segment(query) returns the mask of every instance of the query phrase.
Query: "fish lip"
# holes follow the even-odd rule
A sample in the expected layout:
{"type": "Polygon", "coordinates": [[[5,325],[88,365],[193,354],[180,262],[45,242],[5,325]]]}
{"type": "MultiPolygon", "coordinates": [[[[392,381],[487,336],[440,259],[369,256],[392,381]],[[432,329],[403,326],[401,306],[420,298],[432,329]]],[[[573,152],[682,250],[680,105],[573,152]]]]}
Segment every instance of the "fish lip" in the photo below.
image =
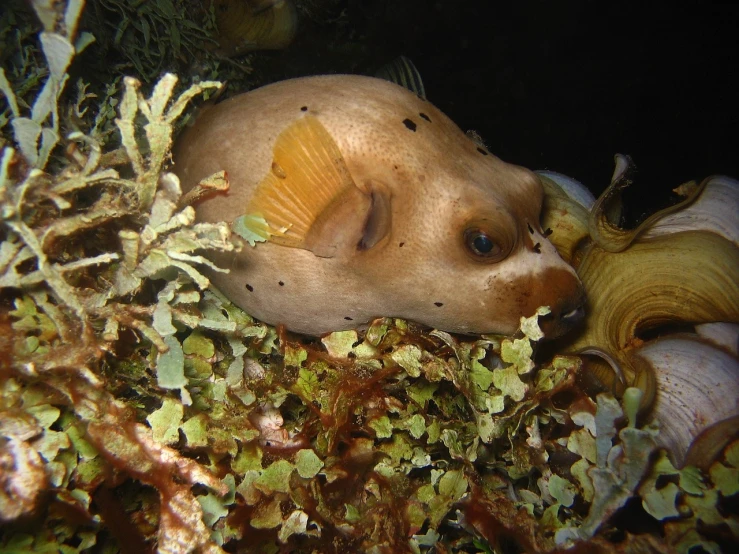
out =
{"type": "Polygon", "coordinates": [[[562,320],[568,323],[576,324],[584,318],[585,314],[585,308],[584,303],[567,312],[561,315],[562,320]]]}
{"type": "Polygon", "coordinates": [[[548,314],[544,316],[540,316],[539,320],[541,329],[544,334],[544,339],[549,340],[558,338],[575,328],[584,321],[586,314],[586,308],[587,300],[583,290],[572,300],[563,302],[548,314]]]}

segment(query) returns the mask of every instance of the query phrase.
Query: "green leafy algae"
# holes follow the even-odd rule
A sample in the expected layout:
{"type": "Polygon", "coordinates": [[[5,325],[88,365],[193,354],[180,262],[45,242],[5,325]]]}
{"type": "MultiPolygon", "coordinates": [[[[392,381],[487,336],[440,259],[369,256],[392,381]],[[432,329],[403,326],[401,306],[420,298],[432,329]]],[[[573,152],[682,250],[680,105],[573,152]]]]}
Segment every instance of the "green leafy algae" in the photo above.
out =
{"type": "Polygon", "coordinates": [[[242,237],[252,248],[259,242],[266,242],[272,234],[269,225],[262,216],[252,214],[241,216],[235,219],[232,225],[233,232],[242,237]]]}
{"type": "Polygon", "coordinates": [[[152,435],[155,441],[165,444],[173,444],[177,442],[179,437],[179,429],[185,409],[181,403],[173,399],[165,398],[161,408],[153,412],[147,419],[152,431],[152,435]]]}

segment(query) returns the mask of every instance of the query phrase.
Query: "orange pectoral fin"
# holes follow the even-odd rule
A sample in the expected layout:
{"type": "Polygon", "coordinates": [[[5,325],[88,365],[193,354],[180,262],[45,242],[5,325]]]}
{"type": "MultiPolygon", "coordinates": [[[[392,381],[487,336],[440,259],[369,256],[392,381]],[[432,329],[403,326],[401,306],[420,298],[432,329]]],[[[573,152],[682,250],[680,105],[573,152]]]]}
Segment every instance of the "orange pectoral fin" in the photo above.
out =
{"type": "Polygon", "coordinates": [[[298,120],[282,131],[276,140],[271,170],[258,186],[246,212],[260,214],[273,229],[284,229],[285,232],[270,236],[269,240],[281,245],[314,250],[332,235],[339,233],[345,223],[350,225],[357,215],[366,211],[365,202],[368,206],[371,200],[357,188],[335,141],[316,117],[309,115],[298,120]]]}

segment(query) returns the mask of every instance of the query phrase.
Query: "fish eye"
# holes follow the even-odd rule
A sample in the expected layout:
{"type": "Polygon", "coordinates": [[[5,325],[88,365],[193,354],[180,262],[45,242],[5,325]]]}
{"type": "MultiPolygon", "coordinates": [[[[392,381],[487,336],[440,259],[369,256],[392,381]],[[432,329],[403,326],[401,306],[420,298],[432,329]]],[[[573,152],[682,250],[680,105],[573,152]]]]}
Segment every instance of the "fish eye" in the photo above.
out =
{"type": "Polygon", "coordinates": [[[471,245],[474,251],[479,254],[483,255],[487,255],[493,250],[495,246],[491,239],[487,235],[480,233],[475,236],[471,240],[471,245]]]}
{"type": "Polygon", "coordinates": [[[464,236],[465,245],[469,253],[477,259],[488,261],[497,261],[502,258],[506,254],[503,249],[488,233],[481,229],[477,228],[466,229],[464,236]]]}

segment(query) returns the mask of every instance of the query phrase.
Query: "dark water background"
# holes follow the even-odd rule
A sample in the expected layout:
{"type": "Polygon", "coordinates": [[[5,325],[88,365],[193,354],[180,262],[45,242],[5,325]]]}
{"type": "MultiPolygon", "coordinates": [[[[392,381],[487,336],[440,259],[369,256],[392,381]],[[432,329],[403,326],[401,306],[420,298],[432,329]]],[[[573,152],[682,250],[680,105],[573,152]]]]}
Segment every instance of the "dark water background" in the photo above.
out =
{"type": "Polygon", "coordinates": [[[638,169],[635,185],[627,196],[632,221],[671,201],[671,189],[683,182],[721,173],[739,178],[739,91],[736,84],[739,65],[739,9],[737,2],[631,2],[526,0],[514,2],[483,0],[350,0],[338,4],[347,11],[350,28],[337,43],[326,40],[334,31],[328,25],[303,24],[297,42],[286,52],[268,55],[272,80],[301,74],[350,72],[367,73],[402,53],[412,59],[422,74],[429,99],[464,129],[476,129],[500,158],[535,169],[549,168],[579,179],[598,194],[608,183],[613,169],[613,155],[618,152],[631,155],[638,169]]]}

